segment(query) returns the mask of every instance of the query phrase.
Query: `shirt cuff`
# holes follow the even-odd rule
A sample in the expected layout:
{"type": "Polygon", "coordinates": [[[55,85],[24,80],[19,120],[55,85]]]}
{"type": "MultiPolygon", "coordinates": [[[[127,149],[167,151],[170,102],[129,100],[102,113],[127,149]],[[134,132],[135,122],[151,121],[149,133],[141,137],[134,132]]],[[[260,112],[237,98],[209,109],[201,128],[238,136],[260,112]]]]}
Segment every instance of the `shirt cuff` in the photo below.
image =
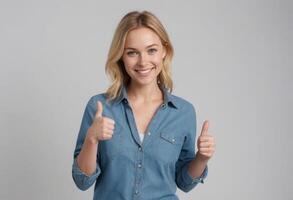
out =
{"type": "Polygon", "coordinates": [[[72,172],[73,178],[76,184],[81,190],[85,190],[89,188],[96,180],[100,174],[101,172],[101,170],[98,164],[97,163],[96,172],[90,175],[88,175],[82,171],[81,170],[78,165],[77,162],[77,158],[75,158],[74,161],[72,168],[72,172]]]}
{"type": "Polygon", "coordinates": [[[202,175],[196,178],[192,178],[192,176],[190,175],[188,171],[188,167],[187,166],[184,174],[183,172],[183,180],[187,183],[195,184],[196,182],[196,184],[199,183],[204,183],[204,179],[207,177],[208,171],[208,167],[207,164],[202,174],[200,174],[202,175]]]}

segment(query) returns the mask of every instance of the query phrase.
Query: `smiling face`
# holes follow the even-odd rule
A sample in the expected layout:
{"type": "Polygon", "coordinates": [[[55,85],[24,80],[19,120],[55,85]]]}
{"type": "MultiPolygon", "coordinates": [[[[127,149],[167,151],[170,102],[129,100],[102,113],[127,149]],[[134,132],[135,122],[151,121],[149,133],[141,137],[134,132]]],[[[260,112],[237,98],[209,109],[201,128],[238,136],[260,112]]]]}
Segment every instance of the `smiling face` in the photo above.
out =
{"type": "Polygon", "coordinates": [[[124,64],[126,72],[131,78],[131,84],[146,85],[153,84],[157,84],[157,77],[162,69],[163,61],[164,56],[165,57],[166,53],[165,49],[162,44],[160,39],[157,34],[148,28],[139,28],[133,30],[129,32],[126,39],[125,44],[122,60],[124,64]]]}

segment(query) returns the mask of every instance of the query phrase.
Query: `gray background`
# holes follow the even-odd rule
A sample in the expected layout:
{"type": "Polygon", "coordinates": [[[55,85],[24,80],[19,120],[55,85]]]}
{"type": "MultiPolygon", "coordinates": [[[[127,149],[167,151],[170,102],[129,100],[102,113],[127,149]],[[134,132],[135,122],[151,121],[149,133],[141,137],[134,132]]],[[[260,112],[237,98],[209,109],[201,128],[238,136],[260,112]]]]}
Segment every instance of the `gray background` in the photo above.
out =
{"type": "Polygon", "coordinates": [[[197,1],[136,1],[58,0],[42,1],[38,0],[16,1],[2,1],[0,5],[0,87],[1,91],[0,106],[0,160],[0,199],[73,199],[92,199],[93,187],[85,192],[79,191],[75,186],[71,177],[72,156],[83,111],[88,100],[92,95],[103,92],[110,84],[104,70],[106,58],[114,30],[118,22],[125,13],[133,9],[149,10],[156,14],[166,27],[175,48],[175,55],[172,68],[175,87],[174,94],[189,100],[196,107],[198,119],[197,123],[199,131],[204,120],[210,119],[210,131],[215,137],[217,144],[216,152],[209,164],[209,175],[204,184],[187,193],[177,190],[181,200],[198,199],[240,200],[253,199],[293,199],[292,189],[293,181],[291,173],[293,167],[292,158],[292,110],[293,96],[292,37],[293,33],[292,22],[292,1],[229,0],[197,1]]]}

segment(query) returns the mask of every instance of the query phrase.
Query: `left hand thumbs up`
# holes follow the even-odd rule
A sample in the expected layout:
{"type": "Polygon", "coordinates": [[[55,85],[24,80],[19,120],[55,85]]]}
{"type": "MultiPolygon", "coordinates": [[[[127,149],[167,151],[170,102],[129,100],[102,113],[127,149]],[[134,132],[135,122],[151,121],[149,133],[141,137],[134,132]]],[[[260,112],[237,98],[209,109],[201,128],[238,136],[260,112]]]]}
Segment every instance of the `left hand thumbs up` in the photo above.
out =
{"type": "Polygon", "coordinates": [[[205,120],[202,127],[201,133],[197,141],[198,152],[200,156],[207,160],[211,158],[212,157],[214,152],[215,152],[215,141],[214,137],[210,135],[208,131],[209,127],[209,121],[207,120],[205,120]]]}
{"type": "Polygon", "coordinates": [[[209,123],[206,119],[203,124],[201,132],[201,136],[208,135],[208,133],[209,123]]]}

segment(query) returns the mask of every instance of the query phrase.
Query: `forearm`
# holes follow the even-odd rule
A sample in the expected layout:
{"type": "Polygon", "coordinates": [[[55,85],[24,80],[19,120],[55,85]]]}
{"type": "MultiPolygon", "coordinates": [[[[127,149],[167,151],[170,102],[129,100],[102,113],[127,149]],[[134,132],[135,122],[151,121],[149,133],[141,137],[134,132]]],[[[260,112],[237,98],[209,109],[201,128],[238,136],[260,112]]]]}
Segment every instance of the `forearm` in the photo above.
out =
{"type": "Polygon", "coordinates": [[[95,173],[96,169],[97,150],[98,146],[97,142],[86,137],[86,138],[83,145],[81,150],[77,158],[77,164],[81,171],[88,175],[95,173]]]}
{"type": "Polygon", "coordinates": [[[204,170],[207,164],[208,160],[208,159],[203,158],[197,151],[195,158],[190,162],[188,169],[189,174],[194,178],[200,177],[204,170]]]}

